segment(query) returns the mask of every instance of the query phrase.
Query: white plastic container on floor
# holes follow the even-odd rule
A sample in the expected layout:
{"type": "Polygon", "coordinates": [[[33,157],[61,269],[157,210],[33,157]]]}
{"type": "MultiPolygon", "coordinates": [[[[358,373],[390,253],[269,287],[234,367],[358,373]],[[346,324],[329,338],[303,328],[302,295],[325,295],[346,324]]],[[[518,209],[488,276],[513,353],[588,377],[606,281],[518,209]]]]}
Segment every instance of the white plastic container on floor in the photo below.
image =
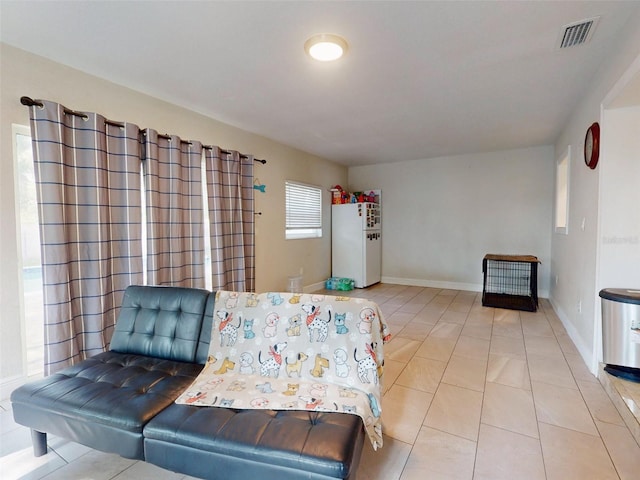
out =
{"type": "Polygon", "coordinates": [[[288,284],[287,291],[293,293],[303,293],[303,275],[297,275],[295,276],[288,276],[288,284]]]}

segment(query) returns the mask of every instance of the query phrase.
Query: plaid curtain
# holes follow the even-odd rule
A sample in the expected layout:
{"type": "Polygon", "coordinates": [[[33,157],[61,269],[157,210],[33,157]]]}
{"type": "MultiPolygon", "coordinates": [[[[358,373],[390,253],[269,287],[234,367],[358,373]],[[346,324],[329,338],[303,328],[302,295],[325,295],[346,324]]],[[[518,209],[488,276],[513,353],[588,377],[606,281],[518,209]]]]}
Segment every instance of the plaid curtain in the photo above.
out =
{"type": "Polygon", "coordinates": [[[98,114],[72,112],[57,103],[41,101],[43,107],[31,106],[30,115],[41,237],[44,301],[45,374],[49,374],[105,350],[109,344],[125,287],[142,281],[140,168],[139,128],[134,124],[114,125],[98,114]]]}
{"type": "Polygon", "coordinates": [[[255,262],[253,172],[253,157],[242,155],[237,152],[224,153],[217,147],[206,147],[205,155],[212,257],[211,261],[212,269],[213,289],[254,292],[255,288],[255,262]]]}
{"type": "MultiPolygon", "coordinates": [[[[74,112],[57,103],[39,100],[30,110],[42,250],[45,342],[45,375],[49,374],[108,349],[124,291],[129,284],[143,284],[146,259],[147,284],[195,287],[205,287],[205,270],[202,159],[203,145],[198,141],[185,142],[176,136],[160,135],[150,128],[143,132],[133,123],[116,124],[95,113],[74,112]],[[142,221],[146,222],[147,252],[143,259],[142,221]],[[144,198],[141,191],[141,168],[144,172],[144,198]]],[[[213,288],[253,292],[255,286],[253,179],[253,157],[234,152],[223,155],[218,147],[205,147],[212,250],[213,288]]]]}
{"type": "Polygon", "coordinates": [[[188,142],[181,141],[179,137],[159,135],[155,130],[146,129],[144,133],[145,141],[144,168],[147,232],[147,283],[151,285],[166,285],[204,288],[204,233],[202,190],[202,144],[194,141],[188,142]]]}

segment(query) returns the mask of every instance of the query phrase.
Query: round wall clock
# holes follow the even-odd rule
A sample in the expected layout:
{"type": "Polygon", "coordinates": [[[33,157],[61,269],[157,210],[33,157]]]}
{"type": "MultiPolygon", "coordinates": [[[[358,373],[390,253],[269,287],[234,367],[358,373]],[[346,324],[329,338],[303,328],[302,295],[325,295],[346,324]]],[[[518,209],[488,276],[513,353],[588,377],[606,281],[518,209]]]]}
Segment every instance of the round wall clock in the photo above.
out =
{"type": "Polygon", "coordinates": [[[591,169],[595,169],[599,159],[600,135],[600,128],[598,123],[594,122],[588,129],[586,133],[584,145],[584,160],[586,165],[591,169]]]}

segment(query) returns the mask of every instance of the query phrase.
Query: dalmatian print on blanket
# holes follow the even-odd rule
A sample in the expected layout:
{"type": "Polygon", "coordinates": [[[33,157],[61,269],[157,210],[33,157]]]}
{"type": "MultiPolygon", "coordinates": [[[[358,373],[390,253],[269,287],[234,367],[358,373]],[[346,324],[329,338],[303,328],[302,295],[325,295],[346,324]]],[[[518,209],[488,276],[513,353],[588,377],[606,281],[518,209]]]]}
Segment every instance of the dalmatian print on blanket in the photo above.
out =
{"type": "Polygon", "coordinates": [[[262,294],[217,291],[213,317],[204,321],[214,321],[208,359],[203,370],[190,387],[177,399],[176,403],[201,406],[287,410],[305,410],[350,413],[360,416],[374,449],[382,446],[381,396],[384,359],[383,344],[390,339],[390,334],[376,303],[357,298],[311,294],[296,294],[273,292],[262,294]]]}

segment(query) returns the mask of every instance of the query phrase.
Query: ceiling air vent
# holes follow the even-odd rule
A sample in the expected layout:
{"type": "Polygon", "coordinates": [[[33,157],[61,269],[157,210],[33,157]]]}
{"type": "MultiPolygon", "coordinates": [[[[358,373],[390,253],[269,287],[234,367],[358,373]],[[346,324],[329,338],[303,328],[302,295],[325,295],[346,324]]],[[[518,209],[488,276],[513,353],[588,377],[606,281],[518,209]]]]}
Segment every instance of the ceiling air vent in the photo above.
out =
{"type": "Polygon", "coordinates": [[[589,41],[593,35],[600,16],[569,24],[564,26],[560,34],[560,41],[558,47],[561,49],[583,44],[589,41]]]}

